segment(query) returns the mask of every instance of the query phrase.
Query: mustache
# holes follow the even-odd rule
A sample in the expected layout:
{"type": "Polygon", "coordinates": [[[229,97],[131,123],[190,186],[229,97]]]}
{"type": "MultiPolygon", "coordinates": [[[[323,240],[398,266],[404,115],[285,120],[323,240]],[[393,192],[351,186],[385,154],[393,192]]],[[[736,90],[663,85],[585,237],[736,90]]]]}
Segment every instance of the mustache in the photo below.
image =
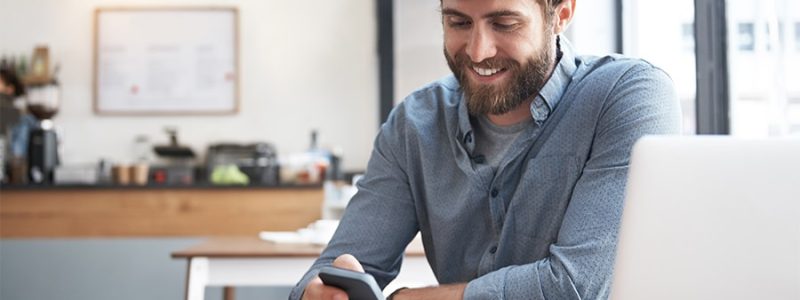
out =
{"type": "Polygon", "coordinates": [[[455,66],[458,66],[461,71],[475,67],[486,69],[499,69],[516,70],[521,68],[520,64],[513,59],[493,57],[485,59],[480,62],[473,62],[463,50],[451,57],[447,52],[446,54],[450,59],[451,63],[455,66]]]}

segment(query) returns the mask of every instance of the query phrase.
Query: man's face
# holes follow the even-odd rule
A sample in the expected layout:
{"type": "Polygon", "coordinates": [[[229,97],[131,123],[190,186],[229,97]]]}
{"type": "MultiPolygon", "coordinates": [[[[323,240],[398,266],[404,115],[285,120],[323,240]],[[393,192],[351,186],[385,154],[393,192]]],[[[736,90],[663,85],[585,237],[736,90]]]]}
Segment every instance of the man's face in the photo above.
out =
{"type": "Polygon", "coordinates": [[[449,66],[458,79],[464,91],[470,114],[504,114],[514,109],[537,93],[544,85],[554,64],[555,54],[553,25],[545,23],[541,5],[534,0],[442,0],[442,18],[444,29],[445,55],[449,66]]]}

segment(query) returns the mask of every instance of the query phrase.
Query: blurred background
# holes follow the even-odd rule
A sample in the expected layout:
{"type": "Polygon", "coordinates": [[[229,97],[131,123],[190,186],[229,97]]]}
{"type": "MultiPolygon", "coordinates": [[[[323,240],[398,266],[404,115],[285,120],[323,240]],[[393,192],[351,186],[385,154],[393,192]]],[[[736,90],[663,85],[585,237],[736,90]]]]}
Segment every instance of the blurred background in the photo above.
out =
{"type": "MultiPolygon", "coordinates": [[[[442,54],[442,33],[438,0],[257,1],[253,0],[0,0],[0,98],[2,102],[0,156],[0,299],[181,299],[186,295],[187,259],[171,255],[214,237],[250,237],[257,240],[260,232],[293,232],[319,220],[337,220],[353,191],[353,183],[366,167],[375,134],[393,106],[418,87],[450,74],[442,54]]],[[[789,0],[678,0],[674,1],[596,0],[577,2],[576,18],[565,34],[582,56],[615,53],[644,58],[670,74],[682,103],[684,134],[724,134],[749,137],[800,136],[800,85],[794,84],[800,77],[800,2],[789,0]]],[[[288,285],[235,288],[237,299],[286,299],[288,285]]],[[[233,298],[219,286],[207,288],[205,299],[233,298]]]]}

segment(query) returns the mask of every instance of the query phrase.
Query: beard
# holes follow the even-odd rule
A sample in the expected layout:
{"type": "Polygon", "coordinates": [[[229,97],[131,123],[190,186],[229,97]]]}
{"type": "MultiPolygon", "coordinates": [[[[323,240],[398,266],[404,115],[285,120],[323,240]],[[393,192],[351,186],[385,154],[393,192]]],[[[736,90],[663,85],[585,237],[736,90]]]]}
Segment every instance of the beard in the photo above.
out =
{"type": "Polygon", "coordinates": [[[478,63],[473,63],[463,50],[459,52],[452,58],[445,48],[445,55],[449,67],[458,80],[464,92],[466,104],[471,115],[481,115],[485,114],[500,115],[507,113],[516,108],[541,90],[549,77],[550,71],[555,62],[554,48],[555,34],[549,29],[543,38],[543,46],[541,50],[529,57],[524,65],[510,58],[490,58],[478,63]],[[511,77],[498,85],[474,83],[469,79],[468,72],[474,72],[473,67],[492,69],[504,69],[511,77]]]}

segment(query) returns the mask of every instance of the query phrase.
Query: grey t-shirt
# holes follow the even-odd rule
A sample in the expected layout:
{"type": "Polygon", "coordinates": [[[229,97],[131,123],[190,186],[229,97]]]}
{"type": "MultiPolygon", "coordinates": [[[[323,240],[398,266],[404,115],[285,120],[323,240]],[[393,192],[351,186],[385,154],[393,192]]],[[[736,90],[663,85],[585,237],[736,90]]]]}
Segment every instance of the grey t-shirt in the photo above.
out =
{"type": "Polygon", "coordinates": [[[533,118],[528,118],[527,120],[508,126],[502,126],[494,124],[484,115],[472,118],[475,135],[475,153],[478,155],[483,155],[488,165],[496,172],[505,154],[515,140],[524,130],[527,126],[533,126],[533,118]]]}

